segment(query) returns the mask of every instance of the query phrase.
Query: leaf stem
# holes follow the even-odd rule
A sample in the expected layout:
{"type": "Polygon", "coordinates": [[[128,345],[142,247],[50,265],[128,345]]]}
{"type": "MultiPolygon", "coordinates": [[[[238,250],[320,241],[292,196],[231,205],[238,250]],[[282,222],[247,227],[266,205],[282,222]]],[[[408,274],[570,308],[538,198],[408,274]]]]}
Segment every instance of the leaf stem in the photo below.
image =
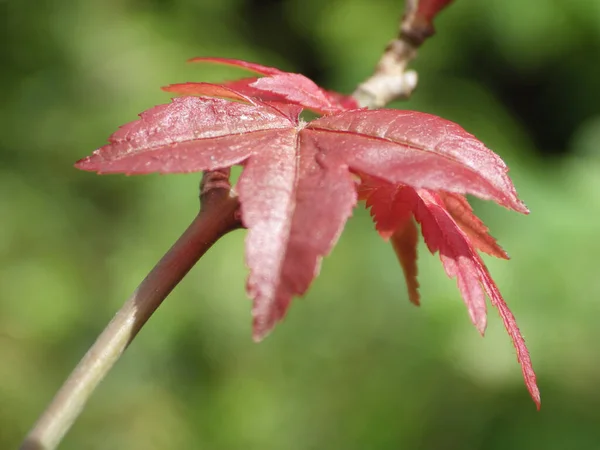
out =
{"type": "Polygon", "coordinates": [[[200,212],[181,236],[151,271],[117,313],[79,363],[31,430],[20,448],[24,450],[50,450],[55,449],[81,412],[87,401],[101,381],[114,365],[143,326],[168,295],[194,265],[218,239],[228,232],[241,226],[238,215],[239,202],[221,182],[216,188],[210,181],[211,173],[207,173],[208,182],[203,178],[202,191],[202,206],[200,212]]]}

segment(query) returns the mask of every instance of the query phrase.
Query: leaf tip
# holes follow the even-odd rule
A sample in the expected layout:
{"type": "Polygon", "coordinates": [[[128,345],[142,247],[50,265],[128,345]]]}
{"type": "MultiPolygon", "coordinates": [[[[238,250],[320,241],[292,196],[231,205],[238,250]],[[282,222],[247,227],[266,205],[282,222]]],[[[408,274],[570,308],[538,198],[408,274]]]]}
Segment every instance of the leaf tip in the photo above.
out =
{"type": "Polygon", "coordinates": [[[259,343],[263,341],[267,335],[269,333],[264,333],[260,331],[256,330],[254,330],[252,334],[252,338],[255,343],[259,343]]]}
{"type": "Polygon", "coordinates": [[[73,164],[75,168],[80,170],[87,171],[93,171],[97,170],[93,162],[93,157],[94,155],[80,159],[73,164]]]}
{"type": "Polygon", "coordinates": [[[536,385],[536,392],[531,394],[534,402],[536,406],[537,411],[540,411],[541,407],[541,399],[539,391],[536,385]]]}
{"type": "Polygon", "coordinates": [[[521,213],[526,215],[530,214],[530,211],[526,204],[523,201],[519,200],[519,209],[516,210],[521,213]]]}
{"type": "MultiPolygon", "coordinates": [[[[519,355],[518,360],[522,367],[522,371],[526,386],[529,392],[531,397],[535,404],[538,411],[541,409],[541,398],[540,391],[538,387],[537,382],[536,375],[533,369],[528,353],[523,355],[524,356],[519,355]]],[[[524,351],[527,351],[525,347],[524,351]]]]}
{"type": "Polygon", "coordinates": [[[175,86],[178,86],[175,84],[171,84],[166,86],[161,86],[161,88],[160,89],[165,92],[175,92],[175,86]]]}
{"type": "Polygon", "coordinates": [[[259,343],[263,341],[271,332],[275,324],[274,321],[269,320],[265,321],[263,317],[255,315],[253,319],[252,334],[252,338],[255,343],[259,343]]]}
{"type": "Polygon", "coordinates": [[[480,320],[476,323],[475,324],[477,330],[482,337],[485,337],[485,334],[487,326],[487,320],[485,316],[484,315],[483,320],[480,320]]]}
{"type": "Polygon", "coordinates": [[[418,291],[419,290],[410,290],[409,288],[409,299],[410,303],[417,307],[421,307],[420,299],[420,295],[418,291]]]}
{"type": "Polygon", "coordinates": [[[519,198],[516,191],[513,186],[507,202],[500,202],[500,204],[508,208],[508,209],[512,209],[518,212],[526,215],[530,213],[530,211],[526,204],[519,198]]]}

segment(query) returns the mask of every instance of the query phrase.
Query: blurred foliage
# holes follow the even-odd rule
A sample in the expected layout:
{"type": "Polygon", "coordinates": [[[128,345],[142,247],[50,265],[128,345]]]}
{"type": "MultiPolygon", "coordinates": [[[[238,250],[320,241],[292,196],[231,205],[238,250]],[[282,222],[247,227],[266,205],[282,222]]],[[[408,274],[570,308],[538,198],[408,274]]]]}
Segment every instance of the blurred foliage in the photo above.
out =
{"type": "MultiPolygon", "coordinates": [[[[454,282],[446,278],[438,260],[421,247],[422,308],[409,306],[400,269],[389,246],[377,237],[365,211],[358,210],[306,298],[295,301],[285,322],[260,346],[250,339],[250,304],[244,292],[243,232],[236,232],[219,242],[168,299],[94,396],[61,449],[395,449],[597,449],[600,445],[599,355],[597,350],[600,283],[597,260],[600,249],[600,85],[600,3],[587,0],[458,0],[436,21],[438,35],[425,44],[414,66],[420,73],[420,86],[410,102],[393,106],[430,112],[457,121],[505,158],[521,195],[533,212],[526,218],[482,202],[475,202],[476,209],[512,256],[512,262],[488,260],[490,268],[527,338],[542,389],[543,409],[538,414],[525,389],[511,344],[493,310],[486,339],[481,339],[470,323],[454,282]]],[[[14,449],[79,358],[121,304],[196,213],[198,176],[100,177],[74,170],[71,163],[103,144],[110,133],[144,109],[169,99],[158,87],[174,82],[220,79],[240,75],[236,70],[185,64],[186,58],[203,55],[241,58],[305,73],[329,88],[350,92],[372,69],[387,41],[395,34],[402,3],[395,0],[217,0],[41,0],[37,2],[0,0],[0,125],[0,449],[14,449]]]]}

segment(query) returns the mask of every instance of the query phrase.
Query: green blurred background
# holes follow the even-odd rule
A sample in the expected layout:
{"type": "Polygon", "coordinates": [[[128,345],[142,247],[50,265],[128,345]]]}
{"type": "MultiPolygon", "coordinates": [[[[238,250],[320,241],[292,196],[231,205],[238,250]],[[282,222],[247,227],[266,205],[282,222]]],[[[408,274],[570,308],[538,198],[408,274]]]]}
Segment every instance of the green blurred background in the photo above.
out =
{"type": "MultiPolygon", "coordinates": [[[[454,281],[447,279],[439,262],[421,247],[422,308],[409,305],[401,272],[389,245],[378,239],[366,212],[358,209],[305,299],[296,300],[286,320],[259,346],[251,341],[250,303],[244,293],[243,231],[227,236],[207,254],[159,310],[91,400],[61,449],[487,449],[600,449],[599,258],[600,247],[600,2],[592,0],[458,0],[437,19],[437,35],[424,45],[414,66],[420,73],[420,86],[410,102],[392,106],[426,111],[457,121],[506,159],[518,189],[533,213],[523,217],[491,204],[475,202],[475,208],[513,258],[510,262],[485,259],[527,338],[542,392],[543,406],[539,414],[526,392],[510,341],[493,309],[486,339],[481,339],[470,323],[454,281]]],[[[387,41],[394,36],[403,3],[393,0],[104,0],[2,0],[0,12],[0,449],[14,449],[88,346],[143,277],[192,219],[197,209],[197,176],[102,176],[76,171],[71,164],[102,144],[118,125],[135,119],[137,113],[170,98],[158,88],[172,82],[215,80],[242,75],[237,70],[185,64],[187,57],[206,55],[240,58],[304,73],[330,89],[348,92],[369,75],[387,41]]]]}

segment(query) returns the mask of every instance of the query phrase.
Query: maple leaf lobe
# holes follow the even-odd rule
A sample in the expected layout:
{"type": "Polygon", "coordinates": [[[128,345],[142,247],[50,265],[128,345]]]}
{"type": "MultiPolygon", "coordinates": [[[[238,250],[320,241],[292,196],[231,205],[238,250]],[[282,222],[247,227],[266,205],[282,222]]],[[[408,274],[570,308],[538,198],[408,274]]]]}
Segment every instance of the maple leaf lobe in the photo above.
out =
{"type": "Polygon", "coordinates": [[[183,173],[223,168],[242,163],[255,149],[268,145],[276,145],[281,130],[294,128],[299,122],[294,123],[280,111],[265,104],[253,105],[206,97],[183,97],[173,99],[172,103],[154,107],[141,114],[139,120],[124,125],[109,138],[109,144],[96,150],[92,155],[77,162],[76,168],[101,173],[145,174],[154,172],[167,173],[183,173]]]}
{"type": "Polygon", "coordinates": [[[329,139],[348,146],[349,164],[360,173],[371,174],[395,183],[399,182],[413,187],[472,194],[487,200],[493,200],[506,207],[524,213],[529,211],[519,199],[502,160],[473,136],[456,124],[433,115],[412,111],[384,110],[360,110],[346,112],[317,119],[309,124],[309,128],[330,134],[329,139]]]}

